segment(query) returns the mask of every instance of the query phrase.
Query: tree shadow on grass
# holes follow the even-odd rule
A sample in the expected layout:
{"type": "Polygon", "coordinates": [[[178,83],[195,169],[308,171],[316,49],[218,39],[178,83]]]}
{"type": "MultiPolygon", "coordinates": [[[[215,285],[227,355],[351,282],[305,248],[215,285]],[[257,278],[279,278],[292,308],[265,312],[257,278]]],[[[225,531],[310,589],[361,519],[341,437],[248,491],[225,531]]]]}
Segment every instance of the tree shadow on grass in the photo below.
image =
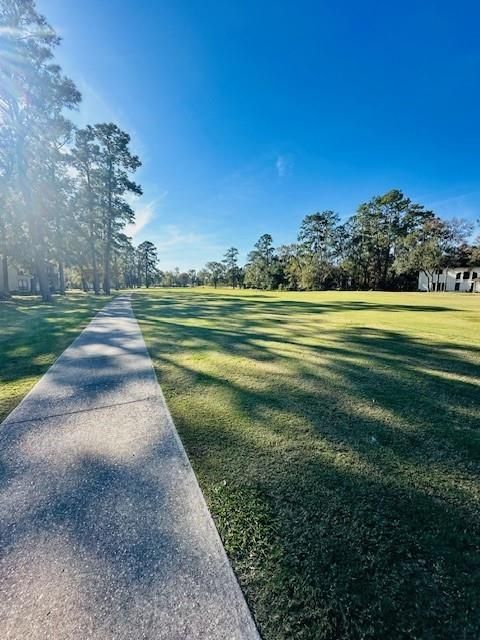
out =
{"type": "MultiPolygon", "coordinates": [[[[271,317],[305,315],[309,304],[277,301],[271,304],[230,303],[227,295],[219,307],[215,296],[198,306],[196,299],[172,301],[165,310],[162,298],[138,298],[134,307],[178,427],[265,638],[477,638],[480,632],[479,565],[479,413],[480,348],[446,341],[428,342],[402,332],[371,327],[339,327],[321,345],[310,340],[316,328],[299,321],[291,335],[276,335],[271,317]]],[[[312,324],[324,309],[314,304],[312,324]]],[[[349,307],[342,303],[343,310],[361,311],[363,306],[349,307]]]]}
{"type": "Polygon", "coordinates": [[[218,552],[217,542],[198,496],[179,443],[163,412],[156,380],[146,353],[133,319],[120,326],[122,332],[113,330],[107,319],[122,314],[118,306],[101,315],[73,344],[30,395],[2,425],[0,432],[0,636],[12,638],[37,637],[40,628],[45,637],[77,637],[79,628],[85,637],[120,638],[175,638],[185,630],[185,637],[195,636],[195,620],[203,637],[219,637],[218,628],[235,629],[242,624],[242,613],[236,606],[236,591],[229,589],[229,572],[218,552]],[[233,610],[241,621],[230,620],[233,610]]]}
{"type": "Polygon", "coordinates": [[[35,298],[18,299],[0,304],[0,388],[0,412],[0,422],[14,408],[36,380],[43,374],[59,355],[73,340],[95,312],[102,308],[109,300],[86,295],[69,294],[65,297],[55,297],[52,304],[39,303],[35,298]]]}

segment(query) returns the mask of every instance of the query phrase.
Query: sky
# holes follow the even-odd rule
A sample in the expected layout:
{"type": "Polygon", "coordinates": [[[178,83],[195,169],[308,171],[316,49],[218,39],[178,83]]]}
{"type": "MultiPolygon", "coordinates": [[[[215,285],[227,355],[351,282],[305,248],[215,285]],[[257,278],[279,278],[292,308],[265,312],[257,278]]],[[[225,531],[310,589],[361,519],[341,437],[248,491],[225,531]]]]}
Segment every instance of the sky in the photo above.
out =
{"type": "Polygon", "coordinates": [[[136,177],[145,193],[134,205],[138,222],[127,230],[137,243],[149,238],[158,248],[161,268],[200,268],[209,260],[220,260],[228,247],[237,246],[242,260],[262,233],[271,233],[276,246],[294,241],[304,215],[331,208],[345,219],[372,196],[396,187],[443,217],[480,219],[480,2],[430,0],[394,2],[359,0],[114,0],[37,0],[38,7],[63,38],[56,58],[83,93],[83,103],[74,120],[80,125],[113,120],[132,135],[132,147],[144,163],[136,177]]]}

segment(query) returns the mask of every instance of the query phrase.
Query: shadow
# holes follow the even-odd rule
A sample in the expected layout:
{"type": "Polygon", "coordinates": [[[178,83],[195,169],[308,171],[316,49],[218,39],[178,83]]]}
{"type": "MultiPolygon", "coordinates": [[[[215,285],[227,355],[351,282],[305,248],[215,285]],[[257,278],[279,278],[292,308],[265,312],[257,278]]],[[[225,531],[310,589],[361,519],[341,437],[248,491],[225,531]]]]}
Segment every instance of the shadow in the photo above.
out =
{"type": "Polygon", "coordinates": [[[76,637],[79,629],[84,637],[123,638],[191,637],[220,638],[235,635],[245,622],[245,610],[238,605],[238,593],[230,585],[231,574],[218,545],[189,467],[165,413],[152,366],[134,319],[117,300],[90,325],[58,360],[45,378],[3,423],[0,430],[0,632],[1,638],[35,638],[39,628],[49,637],[76,637]],[[119,321],[112,327],[112,317],[119,321]]]}
{"type": "Polygon", "coordinates": [[[65,296],[55,296],[51,304],[42,303],[36,297],[16,297],[0,305],[0,422],[16,406],[38,378],[43,374],[59,355],[73,340],[96,312],[100,310],[110,299],[83,294],[69,294],[65,296]]]}
{"type": "Polygon", "coordinates": [[[164,291],[135,297],[134,307],[167,400],[224,542],[265,639],[404,638],[477,638],[480,632],[480,605],[478,592],[480,528],[479,509],[480,348],[477,341],[435,336],[442,313],[458,315],[457,323],[465,322],[461,307],[339,300],[320,302],[290,300],[277,296],[253,300],[251,296],[164,291]],[[407,314],[435,314],[427,331],[405,323],[407,314]],[[381,326],[381,319],[392,312],[398,314],[399,330],[381,326]]]}

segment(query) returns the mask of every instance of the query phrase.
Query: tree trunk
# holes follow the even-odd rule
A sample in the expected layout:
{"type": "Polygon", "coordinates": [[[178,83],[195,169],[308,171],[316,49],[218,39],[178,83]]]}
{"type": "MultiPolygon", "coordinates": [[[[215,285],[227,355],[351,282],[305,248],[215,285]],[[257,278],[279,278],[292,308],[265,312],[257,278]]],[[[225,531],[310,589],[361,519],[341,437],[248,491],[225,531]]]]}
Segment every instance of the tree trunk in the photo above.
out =
{"type": "Polygon", "coordinates": [[[90,236],[91,252],[92,265],[93,277],[93,287],[95,295],[99,295],[100,293],[99,276],[98,271],[96,250],[95,247],[95,239],[93,235],[90,236]]]}
{"type": "Polygon", "coordinates": [[[107,228],[104,257],[104,276],[103,287],[105,295],[110,295],[110,260],[112,237],[113,211],[112,200],[112,174],[113,170],[112,161],[110,158],[109,162],[108,175],[108,196],[107,217],[107,228]]]}
{"type": "Polygon", "coordinates": [[[43,253],[40,248],[36,247],[34,260],[35,264],[35,269],[38,281],[40,288],[40,293],[44,302],[51,302],[52,297],[49,284],[46,261],[44,257],[43,253]]]}
{"type": "Polygon", "coordinates": [[[64,267],[64,263],[60,260],[58,264],[59,274],[59,290],[61,295],[65,295],[65,282],[64,267]]]}
{"type": "Polygon", "coordinates": [[[104,263],[104,268],[103,291],[104,295],[110,295],[111,291],[110,286],[110,263],[111,241],[111,236],[110,223],[107,232],[107,236],[105,244],[104,263]]]}
{"type": "Polygon", "coordinates": [[[10,292],[9,287],[8,269],[7,246],[7,239],[6,226],[0,218],[0,233],[1,231],[0,239],[1,237],[0,249],[2,265],[2,287],[0,290],[0,294],[4,297],[8,297],[10,292]]]}
{"type": "Polygon", "coordinates": [[[89,218],[90,218],[89,223],[90,248],[92,264],[93,278],[93,287],[95,295],[99,295],[100,293],[99,279],[97,261],[95,242],[95,221],[94,217],[93,194],[91,183],[90,171],[87,169],[86,173],[87,181],[88,196],[89,218]]]}
{"type": "Polygon", "coordinates": [[[48,276],[43,235],[42,231],[38,228],[40,215],[38,211],[33,210],[33,220],[30,226],[34,247],[34,259],[35,269],[40,289],[40,292],[43,302],[51,302],[52,298],[48,276]]]}
{"type": "Polygon", "coordinates": [[[40,293],[44,302],[51,302],[52,298],[49,283],[47,271],[45,245],[44,236],[46,235],[44,230],[39,229],[41,214],[39,210],[37,200],[33,196],[30,184],[27,180],[25,174],[23,174],[20,183],[26,206],[30,216],[28,224],[30,235],[34,248],[34,261],[36,274],[40,288],[40,293]]]}
{"type": "Polygon", "coordinates": [[[3,297],[8,297],[10,292],[9,285],[8,268],[8,264],[7,255],[4,253],[2,253],[2,289],[0,293],[3,297]]]}
{"type": "Polygon", "coordinates": [[[80,269],[81,275],[81,283],[83,292],[88,293],[89,289],[88,284],[83,268],[80,269]]]}

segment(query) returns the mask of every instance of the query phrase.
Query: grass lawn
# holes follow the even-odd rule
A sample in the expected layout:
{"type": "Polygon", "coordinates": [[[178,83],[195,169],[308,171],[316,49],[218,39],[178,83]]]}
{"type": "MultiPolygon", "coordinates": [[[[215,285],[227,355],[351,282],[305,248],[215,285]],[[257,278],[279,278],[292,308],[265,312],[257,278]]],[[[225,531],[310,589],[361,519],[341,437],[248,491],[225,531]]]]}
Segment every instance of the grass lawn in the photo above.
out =
{"type": "Polygon", "coordinates": [[[65,296],[56,296],[51,304],[42,304],[39,297],[13,296],[10,301],[0,302],[0,422],[5,418],[62,352],[74,339],[97,311],[105,305],[110,298],[98,297],[78,293],[65,296]]]}
{"type": "Polygon", "coordinates": [[[237,574],[264,638],[269,639],[409,638],[463,640],[480,638],[480,442],[480,296],[458,294],[330,293],[273,293],[179,289],[138,292],[133,303],[168,403],[237,574]]]}

